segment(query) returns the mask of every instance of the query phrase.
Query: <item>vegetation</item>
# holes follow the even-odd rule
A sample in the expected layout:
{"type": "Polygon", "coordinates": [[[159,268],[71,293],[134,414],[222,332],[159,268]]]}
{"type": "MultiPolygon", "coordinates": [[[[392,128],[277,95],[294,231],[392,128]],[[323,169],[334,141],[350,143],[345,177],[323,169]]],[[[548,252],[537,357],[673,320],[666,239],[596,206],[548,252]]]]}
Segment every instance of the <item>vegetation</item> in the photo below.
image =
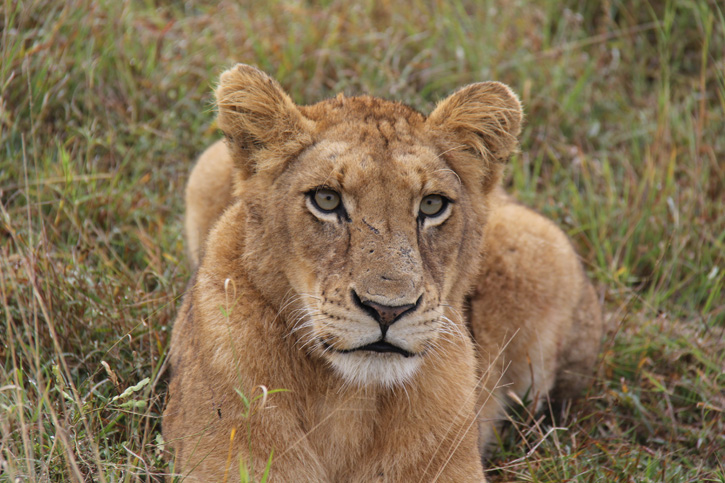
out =
{"type": "Polygon", "coordinates": [[[0,6],[0,391],[0,481],[161,481],[172,469],[164,460],[160,421],[166,387],[164,361],[174,314],[190,276],[181,231],[183,182],[196,155],[217,137],[211,91],[219,72],[238,61],[255,64],[280,80],[298,102],[311,103],[339,92],[366,93],[404,101],[426,112],[451,90],[472,81],[494,79],[509,83],[521,96],[528,114],[520,152],[512,161],[505,183],[518,198],[557,221],[572,237],[603,300],[609,327],[600,363],[588,395],[548,421],[522,411],[503,432],[487,474],[492,481],[725,481],[725,11],[718,0],[544,0],[278,1],[206,2],[3,0],[0,6]]]}

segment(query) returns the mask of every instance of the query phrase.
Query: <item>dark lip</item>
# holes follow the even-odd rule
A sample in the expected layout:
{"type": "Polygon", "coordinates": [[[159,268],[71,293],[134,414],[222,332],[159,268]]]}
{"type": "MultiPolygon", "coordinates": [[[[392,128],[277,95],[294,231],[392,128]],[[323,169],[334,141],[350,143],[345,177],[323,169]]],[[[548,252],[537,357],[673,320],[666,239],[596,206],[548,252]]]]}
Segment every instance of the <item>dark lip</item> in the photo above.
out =
{"type": "Polygon", "coordinates": [[[352,349],[337,349],[324,342],[323,343],[325,348],[341,353],[350,353],[360,351],[369,351],[381,353],[397,353],[407,358],[416,355],[386,341],[381,340],[359,347],[352,349]]]}

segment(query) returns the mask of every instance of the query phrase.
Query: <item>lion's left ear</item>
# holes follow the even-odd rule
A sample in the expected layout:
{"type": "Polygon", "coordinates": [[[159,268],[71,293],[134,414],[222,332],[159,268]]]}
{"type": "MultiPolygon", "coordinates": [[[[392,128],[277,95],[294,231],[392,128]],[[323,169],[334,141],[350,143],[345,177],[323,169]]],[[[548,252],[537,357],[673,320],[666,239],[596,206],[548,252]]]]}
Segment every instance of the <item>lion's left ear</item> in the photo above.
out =
{"type": "Polygon", "coordinates": [[[521,104],[518,98],[510,88],[499,82],[483,82],[465,86],[440,102],[428,118],[427,123],[431,129],[443,133],[452,141],[461,145],[461,148],[484,159],[485,161],[506,162],[518,144],[517,138],[520,133],[523,114],[521,104]]]}

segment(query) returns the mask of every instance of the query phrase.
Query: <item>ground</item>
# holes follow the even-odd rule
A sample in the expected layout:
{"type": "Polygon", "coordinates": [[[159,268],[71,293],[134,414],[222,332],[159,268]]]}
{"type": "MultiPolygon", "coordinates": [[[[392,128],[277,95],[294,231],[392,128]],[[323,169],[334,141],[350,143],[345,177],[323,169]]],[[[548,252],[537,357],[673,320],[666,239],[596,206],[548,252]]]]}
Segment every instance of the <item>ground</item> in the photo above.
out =
{"type": "Polygon", "coordinates": [[[404,101],[426,112],[453,89],[476,80],[501,80],[520,93],[527,114],[520,152],[512,159],[504,184],[522,201],[555,220],[572,238],[603,302],[609,329],[588,395],[551,419],[518,412],[502,433],[486,475],[493,481],[725,481],[725,209],[725,12],[716,0],[553,1],[320,1],[221,2],[95,2],[90,0],[5,2],[0,6],[0,343],[0,481],[160,481],[171,469],[161,457],[160,419],[166,387],[164,364],[170,326],[190,275],[181,234],[183,184],[196,154],[218,137],[211,100],[213,84],[221,71],[238,61],[255,64],[278,79],[299,103],[310,103],[338,92],[366,93],[404,101]]]}

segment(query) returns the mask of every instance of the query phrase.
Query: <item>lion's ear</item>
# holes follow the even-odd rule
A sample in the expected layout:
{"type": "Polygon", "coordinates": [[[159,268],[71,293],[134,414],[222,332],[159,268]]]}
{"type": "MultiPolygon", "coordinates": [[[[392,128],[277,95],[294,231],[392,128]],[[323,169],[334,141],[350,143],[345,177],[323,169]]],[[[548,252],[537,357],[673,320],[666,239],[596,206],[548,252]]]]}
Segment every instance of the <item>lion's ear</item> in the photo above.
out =
{"type": "Polygon", "coordinates": [[[291,154],[299,150],[310,141],[313,122],[304,117],[296,105],[275,80],[256,68],[245,64],[238,64],[222,74],[216,93],[216,99],[218,110],[218,125],[227,138],[235,164],[241,171],[243,177],[247,178],[255,173],[278,165],[291,154]]]}
{"type": "Polygon", "coordinates": [[[441,101],[430,115],[427,122],[432,129],[442,132],[452,141],[460,145],[462,149],[481,157],[486,161],[506,162],[518,144],[517,138],[520,132],[523,115],[521,104],[517,97],[509,87],[499,82],[483,82],[469,85],[460,89],[447,98],[441,101]]]}

